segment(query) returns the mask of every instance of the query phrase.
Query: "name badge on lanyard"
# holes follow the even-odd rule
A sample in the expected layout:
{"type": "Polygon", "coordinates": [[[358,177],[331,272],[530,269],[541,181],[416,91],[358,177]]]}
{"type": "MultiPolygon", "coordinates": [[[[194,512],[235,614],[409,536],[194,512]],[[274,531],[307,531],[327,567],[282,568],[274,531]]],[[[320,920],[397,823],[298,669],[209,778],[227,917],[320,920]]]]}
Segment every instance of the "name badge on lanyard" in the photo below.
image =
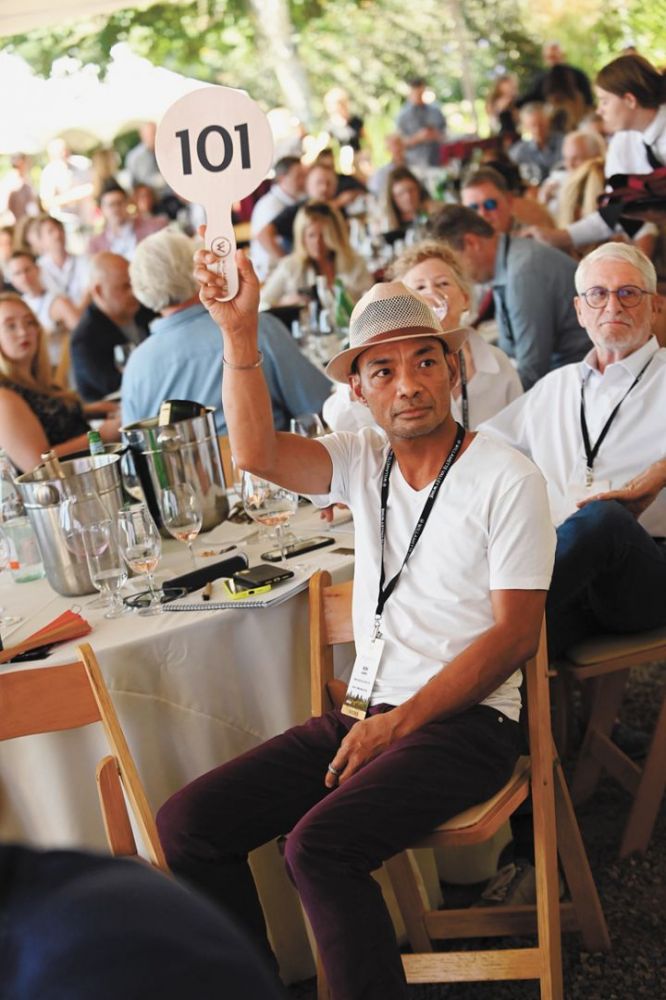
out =
{"type": "Polygon", "coordinates": [[[370,640],[365,647],[356,657],[341,712],[346,715],[359,719],[364,719],[367,714],[375,681],[384,647],[384,640],[378,637],[370,640]]]}

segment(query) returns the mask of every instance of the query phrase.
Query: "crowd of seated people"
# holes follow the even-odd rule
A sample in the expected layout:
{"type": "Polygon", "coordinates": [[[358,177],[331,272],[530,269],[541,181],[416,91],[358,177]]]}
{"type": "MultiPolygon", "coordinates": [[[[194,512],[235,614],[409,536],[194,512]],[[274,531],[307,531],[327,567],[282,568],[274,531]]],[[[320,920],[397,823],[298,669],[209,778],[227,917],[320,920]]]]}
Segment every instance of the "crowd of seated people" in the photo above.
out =
{"type": "MultiPolygon", "coordinates": [[[[432,547],[422,543],[395,593],[385,593],[387,646],[368,717],[357,724],[328,714],[188,784],[162,807],[158,824],[173,871],[225,906],[271,958],[262,917],[245,861],[249,849],[289,829],[286,862],[308,914],[336,998],[402,996],[402,967],[382,904],[369,872],[415,836],[501,786],[516,762],[519,699],[516,669],[535,648],[545,611],[552,657],[599,631],[630,633],[666,625],[665,317],[659,289],[663,224],[599,212],[596,200],[613,173],[648,173],[666,165],[666,93],[663,74],[639,55],[622,55],[600,70],[594,85],[550,42],[544,71],[521,96],[514,78],[503,74],[487,101],[502,146],[448,187],[446,205],[430,187],[447,125],[439,108],[425,101],[425,80],[413,80],[389,143],[390,160],[369,179],[339,172],[328,150],[308,164],[297,154],[276,160],[272,185],[253,205],[249,254],[239,254],[240,292],[232,304],[223,302],[223,278],[200,243],[178,229],[182,205],[156,174],[154,128],[146,127],[127,162],[132,191],[112,174],[114,159],[99,158],[98,231],[78,254],[68,247],[74,218],[82,222],[88,179],[62,142],[54,148],[42,187],[46,214],[19,216],[0,232],[0,257],[7,291],[0,292],[0,445],[19,470],[33,469],[48,448],[63,456],[87,449],[88,419],[98,418],[103,442],[116,442],[122,425],[156,415],[164,398],[194,399],[212,408],[218,433],[229,433],[238,464],[326,504],[348,503],[357,519],[355,623],[375,624],[376,569],[386,562],[396,581],[426,494],[440,473],[443,486],[432,547]],[[337,353],[324,368],[307,356],[272,309],[305,306],[340,282],[354,309],[337,353]],[[282,433],[302,413],[322,413],[333,434],[315,442],[282,433]],[[443,614],[424,628],[421,607],[435,594],[443,614]],[[398,799],[408,787],[422,811],[407,812],[398,799]],[[354,794],[375,796],[362,818],[354,807],[354,794]],[[606,139],[588,117],[595,95],[606,139]],[[254,823],[250,815],[259,801],[267,818],[254,823]],[[367,935],[360,960],[354,946],[367,935]]],[[[17,161],[16,189],[29,204],[25,166],[17,161]]],[[[362,122],[355,135],[353,172],[359,170],[362,122]]],[[[353,117],[335,105],[335,128],[353,117]]]]}

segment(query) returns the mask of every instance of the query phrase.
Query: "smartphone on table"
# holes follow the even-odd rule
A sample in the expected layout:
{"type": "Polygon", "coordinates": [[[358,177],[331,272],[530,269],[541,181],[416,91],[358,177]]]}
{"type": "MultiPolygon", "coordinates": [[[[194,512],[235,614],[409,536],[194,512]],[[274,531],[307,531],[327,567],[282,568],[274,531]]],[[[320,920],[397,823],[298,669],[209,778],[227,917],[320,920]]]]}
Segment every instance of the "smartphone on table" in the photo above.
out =
{"type": "MultiPolygon", "coordinates": [[[[299,540],[293,543],[284,546],[285,558],[290,558],[304,554],[330,545],[335,544],[335,539],[329,535],[320,535],[299,540]]],[[[278,548],[261,553],[261,558],[271,562],[279,562],[281,559],[281,550],[278,548]]]]}
{"type": "Polygon", "coordinates": [[[289,579],[293,578],[294,574],[291,570],[281,567],[277,567],[261,563],[256,566],[240,570],[232,576],[232,580],[241,587],[250,588],[268,585],[272,586],[289,579]]]}

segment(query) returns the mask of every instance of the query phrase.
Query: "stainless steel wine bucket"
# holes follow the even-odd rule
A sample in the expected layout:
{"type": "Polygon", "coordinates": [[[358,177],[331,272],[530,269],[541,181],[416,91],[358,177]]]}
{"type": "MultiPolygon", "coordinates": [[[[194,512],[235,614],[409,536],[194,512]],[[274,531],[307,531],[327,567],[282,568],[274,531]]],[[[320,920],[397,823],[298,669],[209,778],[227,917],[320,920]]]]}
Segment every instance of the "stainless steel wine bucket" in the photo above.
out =
{"type": "Polygon", "coordinates": [[[96,493],[111,517],[115,519],[124,502],[120,471],[120,458],[116,453],[93,456],[84,456],[60,462],[65,480],[51,478],[43,465],[34,470],[18,477],[16,483],[36,537],[48,581],[55,591],[65,596],[95,593],[85,558],[76,556],[67,548],[60,520],[60,506],[66,496],[96,493]]]}
{"type": "Polygon", "coordinates": [[[159,500],[162,489],[185,483],[191,484],[198,498],[203,512],[202,530],[207,531],[225,520],[229,511],[225,482],[212,408],[208,408],[203,415],[159,427],[157,418],[145,419],[122,428],[122,436],[129,449],[123,458],[122,471],[125,489],[134,498],[146,503],[163,536],[170,537],[162,525],[159,500]]]}

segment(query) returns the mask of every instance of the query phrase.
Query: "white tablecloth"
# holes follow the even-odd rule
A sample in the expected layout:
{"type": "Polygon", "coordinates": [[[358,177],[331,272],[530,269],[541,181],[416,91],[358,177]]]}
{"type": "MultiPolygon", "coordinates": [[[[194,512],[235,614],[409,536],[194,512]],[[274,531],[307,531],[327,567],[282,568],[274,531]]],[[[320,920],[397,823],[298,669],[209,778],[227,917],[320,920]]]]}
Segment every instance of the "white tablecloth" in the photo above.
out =
{"type": "MultiPolygon", "coordinates": [[[[87,640],[96,652],[153,810],[188,781],[309,716],[307,594],[302,591],[280,605],[264,609],[182,613],[145,617],[128,615],[116,620],[104,620],[102,611],[87,607],[91,597],[62,598],[44,581],[15,585],[6,573],[0,577],[0,604],[9,612],[27,616],[6,643],[20,640],[74,605],[81,605],[83,614],[94,628],[87,640]]],[[[25,738],[0,744],[0,835],[39,845],[107,848],[95,789],[94,766],[106,747],[97,726],[83,730],[25,738]]],[[[253,865],[274,945],[286,982],[305,977],[313,971],[298,903],[273,844],[253,854],[253,865]]],[[[351,576],[351,557],[332,553],[333,547],[354,545],[348,528],[336,536],[339,543],[296,560],[309,568],[328,568],[338,580],[351,576]]],[[[165,542],[160,571],[187,572],[189,556],[178,542],[165,542]]],[[[21,666],[41,666],[65,662],[75,658],[75,643],[55,647],[48,659],[21,666]]],[[[300,534],[323,533],[315,510],[301,513],[296,524],[300,534]]],[[[206,540],[236,540],[239,530],[223,524],[206,536],[206,540]]],[[[247,548],[252,564],[269,545],[265,543],[247,548]]],[[[0,670],[19,669],[9,664],[0,670]]]]}

